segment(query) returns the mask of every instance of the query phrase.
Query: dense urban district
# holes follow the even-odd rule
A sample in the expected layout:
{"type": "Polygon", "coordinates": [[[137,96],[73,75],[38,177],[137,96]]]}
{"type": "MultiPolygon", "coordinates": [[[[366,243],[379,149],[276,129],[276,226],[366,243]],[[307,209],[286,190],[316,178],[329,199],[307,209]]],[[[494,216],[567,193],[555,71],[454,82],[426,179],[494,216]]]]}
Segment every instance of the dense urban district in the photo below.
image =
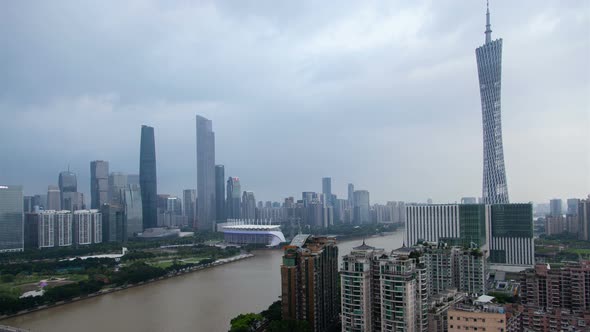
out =
{"type": "Polygon", "coordinates": [[[489,7],[486,16],[485,43],[475,50],[483,119],[483,183],[481,197],[463,197],[452,203],[389,201],[384,204],[371,204],[370,193],[349,183],[346,195],[339,197],[332,191],[332,177],[322,178],[321,192],[303,191],[300,199],[292,196],[276,201],[257,201],[253,191],[243,190],[239,176],[226,176],[225,165],[215,163],[215,137],[212,120],[196,115],[197,189],[183,189],[182,197],[158,192],[154,126],[141,126],[139,173],[110,172],[108,160],[90,161],[90,203],[78,189],[78,175],[69,169],[58,174],[57,185],[49,185],[46,193],[26,192],[22,185],[0,185],[0,319],[113,292],[188,273],[252,257],[251,249],[282,250],[280,269],[280,299],[261,312],[242,313],[229,322],[231,332],[261,331],[360,332],[379,331],[432,332],[471,331],[590,331],[590,198],[553,199],[548,203],[510,203],[504,158],[501,118],[502,39],[492,39],[489,7]],[[378,248],[370,245],[370,235],[391,233],[399,229],[405,231],[404,244],[398,248],[378,248]],[[348,252],[339,252],[338,239],[356,237],[360,244],[348,252]]]}

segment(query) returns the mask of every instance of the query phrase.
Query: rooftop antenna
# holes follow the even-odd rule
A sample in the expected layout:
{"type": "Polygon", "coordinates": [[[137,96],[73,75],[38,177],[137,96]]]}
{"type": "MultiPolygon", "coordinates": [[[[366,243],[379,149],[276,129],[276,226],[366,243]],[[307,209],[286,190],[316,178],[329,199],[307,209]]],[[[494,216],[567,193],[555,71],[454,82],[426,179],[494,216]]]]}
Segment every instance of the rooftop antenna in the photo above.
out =
{"type": "Polygon", "coordinates": [[[486,3],[487,8],[486,13],[486,23],[485,40],[486,44],[490,43],[491,41],[491,33],[492,33],[490,20],[489,1],[490,0],[487,0],[486,3]]]}

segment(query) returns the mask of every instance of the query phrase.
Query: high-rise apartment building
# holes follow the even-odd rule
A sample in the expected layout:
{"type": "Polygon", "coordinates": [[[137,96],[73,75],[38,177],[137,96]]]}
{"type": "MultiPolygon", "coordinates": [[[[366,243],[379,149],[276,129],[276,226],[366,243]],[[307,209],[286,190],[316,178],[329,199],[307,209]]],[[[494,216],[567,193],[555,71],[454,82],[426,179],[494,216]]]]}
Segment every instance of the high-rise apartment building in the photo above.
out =
{"type": "Polygon", "coordinates": [[[358,332],[365,331],[427,331],[428,323],[428,290],[427,271],[423,263],[419,263],[416,258],[411,257],[412,249],[401,248],[390,253],[364,244],[354,248],[350,254],[343,256],[340,273],[341,279],[341,315],[342,331],[358,332]]]}
{"type": "Polygon", "coordinates": [[[226,207],[225,194],[225,178],[224,165],[215,165],[215,188],[216,200],[215,198],[216,206],[216,219],[219,221],[226,221],[225,211],[226,207]]]}
{"type": "Polygon", "coordinates": [[[24,251],[24,224],[23,201],[23,193],[22,186],[0,185],[0,252],[24,251]]]}
{"type": "Polygon", "coordinates": [[[586,331],[590,323],[590,261],[583,260],[576,262],[567,262],[553,266],[545,264],[537,264],[533,269],[529,269],[520,273],[520,296],[521,302],[525,308],[523,316],[523,328],[537,331],[553,331],[557,327],[564,331],[586,331]]]}
{"type": "Polygon", "coordinates": [[[90,182],[91,196],[91,209],[99,209],[103,204],[108,202],[108,185],[109,169],[109,165],[108,161],[97,160],[90,162],[91,184],[90,182]]]}
{"type": "Polygon", "coordinates": [[[212,121],[197,114],[196,119],[196,144],[197,166],[197,184],[198,206],[198,230],[214,230],[216,217],[215,188],[215,135],[212,129],[212,121]]]}
{"type": "Polygon", "coordinates": [[[227,189],[226,196],[227,194],[226,205],[226,215],[228,219],[241,219],[241,189],[240,182],[239,178],[235,177],[229,177],[227,181],[227,189]]]}
{"type": "Polygon", "coordinates": [[[46,208],[50,210],[61,210],[61,194],[58,186],[53,185],[49,185],[48,187],[47,198],[47,204],[46,208]]]}
{"type": "Polygon", "coordinates": [[[369,192],[365,190],[358,190],[354,192],[354,215],[353,222],[358,225],[361,224],[365,224],[371,222],[370,215],[370,201],[369,192]]]}
{"type": "Polygon", "coordinates": [[[143,224],[143,229],[152,228],[157,227],[157,177],[156,158],[155,145],[154,128],[146,125],[142,125],[141,130],[140,155],[140,172],[139,176],[141,195],[141,200],[143,224]]]}
{"type": "Polygon", "coordinates": [[[504,204],[509,203],[509,199],[504,158],[503,150],[501,116],[501,85],[502,51],[502,39],[492,40],[491,35],[490,13],[488,7],[486,17],[485,44],[475,50],[478,70],[482,110],[483,132],[483,185],[482,196],[484,204],[504,204]]]}
{"type": "Polygon", "coordinates": [[[74,211],[73,216],[73,230],[74,228],[73,236],[74,244],[80,245],[84,245],[102,242],[102,237],[103,233],[102,226],[103,226],[102,219],[102,215],[99,210],[82,210],[74,211]]]}
{"type": "Polygon", "coordinates": [[[429,288],[430,295],[442,293],[451,289],[456,289],[465,293],[482,295],[486,294],[486,284],[489,275],[488,271],[487,260],[484,253],[477,248],[469,249],[453,246],[447,246],[443,243],[439,243],[437,247],[431,248],[423,248],[423,259],[428,276],[429,288]]]}
{"type": "Polygon", "coordinates": [[[300,234],[295,236],[290,244],[284,247],[284,253],[281,268],[281,285],[282,319],[287,320],[303,320],[308,322],[312,332],[326,331],[337,322],[339,310],[338,273],[338,249],[334,238],[326,237],[316,237],[306,234],[300,234]]]}
{"type": "Polygon", "coordinates": [[[72,213],[67,210],[58,211],[52,210],[47,210],[39,212],[38,216],[38,247],[41,248],[56,247],[71,246],[73,242],[73,233],[72,235],[73,228],[72,213]]]}

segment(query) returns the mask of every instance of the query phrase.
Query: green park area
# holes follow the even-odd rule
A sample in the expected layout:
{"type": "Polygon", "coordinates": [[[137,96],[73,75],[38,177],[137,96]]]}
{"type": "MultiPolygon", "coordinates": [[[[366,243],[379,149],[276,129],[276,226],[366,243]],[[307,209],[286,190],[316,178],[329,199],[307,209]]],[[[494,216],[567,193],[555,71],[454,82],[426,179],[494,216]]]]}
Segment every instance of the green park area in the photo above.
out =
{"type": "Polygon", "coordinates": [[[148,242],[134,244],[122,258],[72,258],[73,253],[79,250],[85,254],[105,253],[105,248],[113,247],[112,253],[121,251],[121,243],[116,249],[111,243],[93,248],[69,248],[58,255],[59,250],[47,252],[40,250],[21,253],[0,255],[0,316],[13,314],[20,311],[88,295],[104,289],[115,288],[147,281],[191,268],[208,265],[219,259],[238,255],[241,250],[234,248],[220,248],[193,242],[189,242],[185,239],[181,246],[175,246],[169,242],[148,242]],[[35,296],[22,297],[26,292],[34,292],[43,291],[35,296]],[[29,257],[37,257],[33,261],[29,257]]]}

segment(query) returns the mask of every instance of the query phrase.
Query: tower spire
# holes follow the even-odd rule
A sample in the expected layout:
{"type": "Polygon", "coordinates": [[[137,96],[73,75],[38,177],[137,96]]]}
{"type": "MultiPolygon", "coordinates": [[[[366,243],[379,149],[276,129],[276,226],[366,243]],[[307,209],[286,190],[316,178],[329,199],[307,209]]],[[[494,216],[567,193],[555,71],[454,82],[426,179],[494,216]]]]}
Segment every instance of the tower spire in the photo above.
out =
{"type": "Polygon", "coordinates": [[[486,44],[491,42],[491,33],[492,33],[490,20],[489,1],[490,0],[487,0],[486,3],[487,7],[486,16],[486,25],[485,38],[485,42],[486,44]]]}

